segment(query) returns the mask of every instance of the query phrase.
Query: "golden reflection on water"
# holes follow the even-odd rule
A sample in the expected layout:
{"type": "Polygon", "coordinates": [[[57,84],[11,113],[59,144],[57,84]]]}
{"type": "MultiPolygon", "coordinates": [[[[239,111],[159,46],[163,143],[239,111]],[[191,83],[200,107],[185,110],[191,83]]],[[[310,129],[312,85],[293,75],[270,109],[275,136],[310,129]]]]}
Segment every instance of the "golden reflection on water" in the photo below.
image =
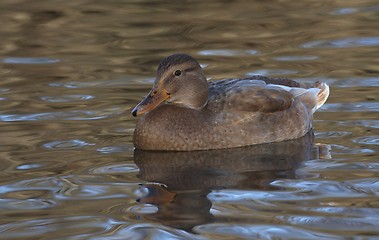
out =
{"type": "Polygon", "coordinates": [[[0,239],[117,239],[172,238],[213,239],[230,238],[339,239],[347,237],[361,238],[378,235],[378,147],[379,107],[378,88],[379,6],[377,1],[202,1],[49,1],[3,0],[0,4],[0,133],[0,209],[0,239]],[[259,74],[293,78],[301,82],[326,81],[331,85],[331,97],[315,116],[315,143],[331,147],[331,159],[312,155],[309,147],[284,147],[279,155],[271,145],[263,156],[254,148],[208,153],[153,153],[133,152],[132,134],[137,119],[131,117],[130,110],[150,89],[159,59],[175,52],[186,52],[198,59],[210,79],[247,76],[259,74]]]}

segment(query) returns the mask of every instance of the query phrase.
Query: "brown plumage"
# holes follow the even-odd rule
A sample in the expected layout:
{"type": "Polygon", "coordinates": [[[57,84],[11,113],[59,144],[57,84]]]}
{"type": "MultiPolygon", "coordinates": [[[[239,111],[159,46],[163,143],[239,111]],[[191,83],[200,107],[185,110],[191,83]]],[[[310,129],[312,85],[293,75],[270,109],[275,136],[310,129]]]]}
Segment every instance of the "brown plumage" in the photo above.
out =
{"type": "Polygon", "coordinates": [[[298,138],[303,136],[312,128],[312,116],[315,110],[325,102],[329,93],[329,87],[324,83],[317,83],[314,88],[306,89],[296,82],[290,79],[270,78],[259,76],[243,79],[228,79],[208,83],[200,66],[194,58],[184,54],[176,54],[163,59],[157,70],[157,78],[152,90],[144,100],[132,110],[133,115],[137,115],[147,112],[138,123],[134,132],[134,144],[136,148],[148,150],[165,150],[186,151],[212,149],[229,148],[298,138]],[[170,104],[159,104],[165,100],[170,101],[170,104]]]}

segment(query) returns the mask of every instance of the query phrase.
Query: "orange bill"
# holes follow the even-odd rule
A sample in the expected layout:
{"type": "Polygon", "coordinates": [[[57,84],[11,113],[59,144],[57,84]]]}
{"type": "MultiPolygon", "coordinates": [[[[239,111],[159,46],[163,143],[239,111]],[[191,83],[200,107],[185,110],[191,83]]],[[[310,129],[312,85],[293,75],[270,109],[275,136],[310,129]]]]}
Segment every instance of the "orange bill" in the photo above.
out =
{"type": "Polygon", "coordinates": [[[148,112],[152,110],[158,106],[161,103],[169,98],[170,96],[166,91],[156,86],[153,87],[153,88],[147,96],[132,110],[132,114],[133,116],[137,116],[148,112]]]}

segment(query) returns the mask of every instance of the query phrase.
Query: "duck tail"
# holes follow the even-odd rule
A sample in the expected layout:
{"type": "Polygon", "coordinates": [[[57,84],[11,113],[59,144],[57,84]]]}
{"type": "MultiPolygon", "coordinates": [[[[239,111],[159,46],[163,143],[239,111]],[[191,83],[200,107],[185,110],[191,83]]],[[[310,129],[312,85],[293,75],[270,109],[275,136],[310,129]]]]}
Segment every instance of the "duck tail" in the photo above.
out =
{"type": "Polygon", "coordinates": [[[321,90],[317,93],[317,109],[319,109],[327,100],[329,96],[330,91],[329,87],[326,83],[318,81],[313,84],[312,88],[317,88],[321,90]]]}

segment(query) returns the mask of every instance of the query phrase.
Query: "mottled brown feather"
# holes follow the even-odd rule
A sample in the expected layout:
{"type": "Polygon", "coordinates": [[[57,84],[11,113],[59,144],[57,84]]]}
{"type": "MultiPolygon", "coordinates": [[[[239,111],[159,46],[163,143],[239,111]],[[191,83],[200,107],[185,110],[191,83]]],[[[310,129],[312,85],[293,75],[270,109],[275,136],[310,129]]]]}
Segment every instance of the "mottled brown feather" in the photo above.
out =
{"type": "MultiPolygon", "coordinates": [[[[220,109],[229,109],[237,111],[256,112],[262,112],[267,113],[286,110],[292,105],[293,97],[290,92],[280,89],[268,88],[266,84],[254,84],[246,85],[246,82],[253,80],[257,80],[266,82],[275,82],[280,80],[278,79],[271,79],[260,76],[255,76],[254,78],[240,79],[231,79],[220,81],[210,82],[210,99],[209,104],[212,104],[212,107],[215,107],[213,103],[214,101],[218,104],[220,109]]],[[[287,79],[289,81],[283,82],[289,85],[297,85],[295,81],[287,79]]]]}
{"type": "Polygon", "coordinates": [[[139,149],[152,150],[165,150],[188,151],[237,147],[299,138],[305,135],[312,127],[312,120],[317,100],[321,97],[320,106],[325,102],[329,93],[329,87],[323,83],[315,85],[322,90],[316,95],[317,89],[298,91],[305,86],[292,80],[284,78],[270,78],[262,76],[254,76],[244,79],[227,79],[208,83],[198,63],[190,55],[176,54],[162,60],[157,72],[157,80],[170,93],[172,104],[161,104],[141,118],[136,127],[133,138],[134,146],[139,149]],[[175,81],[176,88],[168,89],[170,77],[177,67],[186,72],[175,81]],[[192,104],[200,99],[202,104],[192,104]],[[286,87],[276,86],[281,85],[286,87]]]}
{"type": "Polygon", "coordinates": [[[229,100],[234,109],[241,111],[262,112],[268,113],[271,112],[282,111],[288,109],[292,105],[293,99],[292,95],[288,92],[283,90],[271,89],[261,89],[245,89],[238,95],[234,94],[229,96],[229,100]]]}

